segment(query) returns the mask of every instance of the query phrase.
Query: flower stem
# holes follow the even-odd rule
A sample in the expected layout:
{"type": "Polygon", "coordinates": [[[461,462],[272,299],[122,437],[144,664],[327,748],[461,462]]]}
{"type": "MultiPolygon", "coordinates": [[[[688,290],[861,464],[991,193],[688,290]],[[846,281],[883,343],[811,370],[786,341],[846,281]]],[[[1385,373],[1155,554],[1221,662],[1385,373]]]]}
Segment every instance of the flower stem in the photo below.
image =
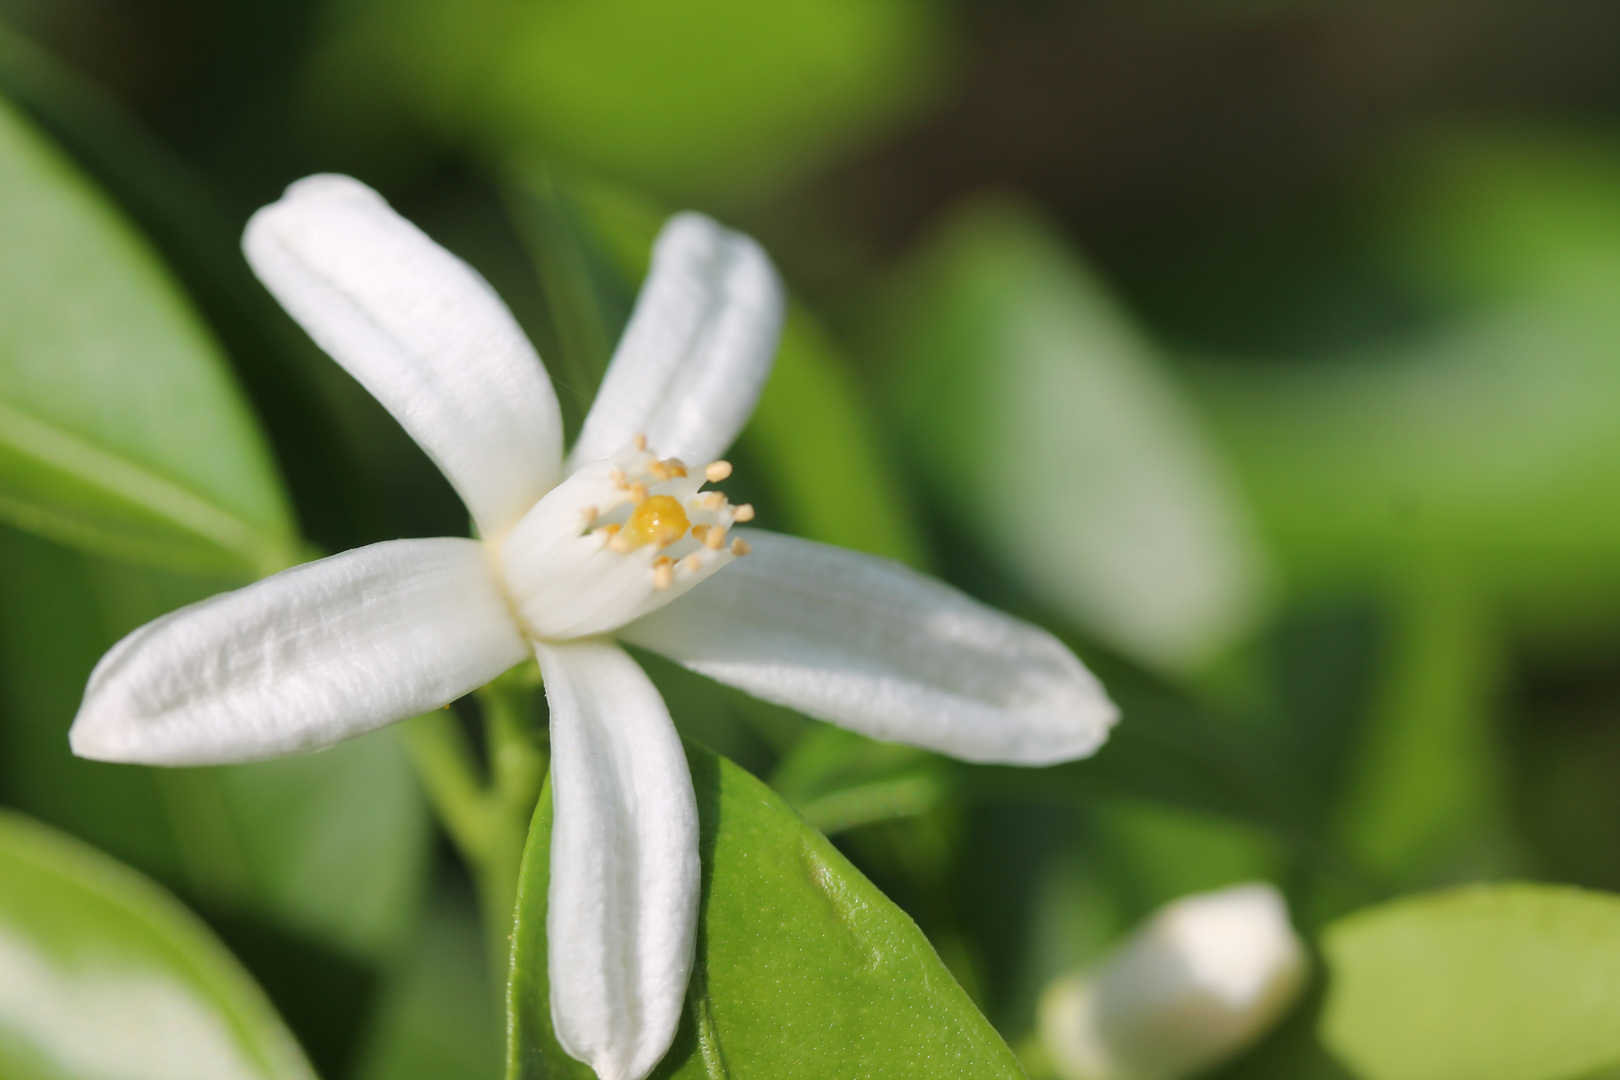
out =
{"type": "Polygon", "coordinates": [[[480,769],[469,741],[450,711],[440,710],[413,718],[404,725],[407,746],[430,799],[446,831],[473,873],[491,951],[492,975],[504,985],[519,873],[530,822],[548,764],[534,725],[539,670],[524,664],[476,692],[484,718],[489,761],[487,769],[480,769]]]}

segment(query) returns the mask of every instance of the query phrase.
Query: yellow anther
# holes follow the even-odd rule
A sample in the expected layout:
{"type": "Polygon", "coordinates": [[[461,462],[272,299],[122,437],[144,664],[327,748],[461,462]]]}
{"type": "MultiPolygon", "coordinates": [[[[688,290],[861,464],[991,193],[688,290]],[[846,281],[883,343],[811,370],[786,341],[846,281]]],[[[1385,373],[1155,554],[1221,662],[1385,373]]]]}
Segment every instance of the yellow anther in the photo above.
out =
{"type": "Polygon", "coordinates": [[[599,515],[599,511],[597,507],[593,506],[587,506],[582,512],[582,517],[587,527],[594,523],[599,515]]]}
{"type": "Polygon", "coordinates": [[[736,556],[743,556],[751,553],[751,547],[744,539],[738,538],[732,541],[730,548],[731,553],[736,556]]]}
{"type": "Polygon", "coordinates": [[[654,461],[648,465],[648,471],[657,481],[661,482],[669,480],[673,475],[664,462],[658,461],[654,461]]]}
{"type": "Polygon", "coordinates": [[[705,508],[712,511],[717,511],[723,507],[726,503],[725,496],[719,492],[708,492],[703,494],[700,500],[701,505],[705,508]]]}
{"type": "Polygon", "coordinates": [[[705,546],[711,550],[718,551],[724,547],[726,542],[726,529],[717,527],[708,530],[702,541],[705,546]]]}
{"type": "Polygon", "coordinates": [[[620,532],[616,532],[610,539],[607,545],[609,549],[619,553],[627,553],[633,549],[635,545],[620,532]]]}
{"type": "Polygon", "coordinates": [[[667,589],[673,584],[673,565],[669,563],[663,563],[654,566],[653,575],[653,582],[655,589],[662,591],[667,589]]]}
{"type": "Polygon", "coordinates": [[[709,530],[709,526],[705,524],[699,524],[692,527],[691,532],[692,537],[697,540],[702,541],[709,530]]]}
{"type": "Polygon", "coordinates": [[[699,555],[694,554],[683,559],[679,565],[688,572],[693,573],[697,572],[701,567],[702,561],[699,555]]]}
{"type": "Polygon", "coordinates": [[[627,475],[623,469],[615,468],[610,471],[609,476],[610,481],[617,487],[623,487],[627,479],[627,475]]]}
{"type": "Polygon", "coordinates": [[[628,486],[628,492],[632,501],[638,506],[648,499],[648,490],[647,485],[640,483],[635,483],[628,486]]]}
{"type": "Polygon", "coordinates": [[[718,460],[705,465],[704,474],[709,483],[717,483],[726,479],[732,474],[732,466],[728,461],[718,460]]]}
{"type": "Polygon", "coordinates": [[[638,433],[633,436],[632,441],[635,448],[639,451],[644,451],[647,446],[647,436],[643,433],[638,433]]]}
{"type": "Polygon", "coordinates": [[[685,477],[689,474],[687,468],[684,462],[677,458],[671,457],[663,462],[664,467],[669,470],[670,474],[675,477],[685,477]]]}
{"type": "Polygon", "coordinates": [[[745,523],[754,519],[755,515],[755,510],[751,504],[739,504],[734,508],[733,515],[735,521],[745,523]]]}
{"type": "Polygon", "coordinates": [[[630,516],[620,536],[633,546],[653,543],[660,547],[668,546],[685,535],[690,525],[689,519],[677,499],[667,495],[657,495],[644,498],[630,516]]]}
{"type": "Polygon", "coordinates": [[[611,537],[619,531],[621,527],[619,524],[611,523],[604,526],[598,531],[611,537]]]}

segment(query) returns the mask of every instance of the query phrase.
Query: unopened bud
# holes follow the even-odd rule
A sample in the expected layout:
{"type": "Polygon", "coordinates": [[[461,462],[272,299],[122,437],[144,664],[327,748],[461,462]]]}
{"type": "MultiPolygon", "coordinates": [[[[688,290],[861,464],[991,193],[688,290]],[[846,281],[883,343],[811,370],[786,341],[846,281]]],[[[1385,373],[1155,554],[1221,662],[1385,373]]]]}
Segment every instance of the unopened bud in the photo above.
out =
{"type": "Polygon", "coordinates": [[[1285,900],[1270,884],[1247,884],[1179,899],[1160,910],[1096,968],[1054,980],[1042,995],[1039,1020],[1040,1036],[1058,1074],[1066,1080],[1178,1080],[1210,1067],[1257,1040],[1293,1003],[1305,983],[1306,953],[1289,923],[1285,900]]]}

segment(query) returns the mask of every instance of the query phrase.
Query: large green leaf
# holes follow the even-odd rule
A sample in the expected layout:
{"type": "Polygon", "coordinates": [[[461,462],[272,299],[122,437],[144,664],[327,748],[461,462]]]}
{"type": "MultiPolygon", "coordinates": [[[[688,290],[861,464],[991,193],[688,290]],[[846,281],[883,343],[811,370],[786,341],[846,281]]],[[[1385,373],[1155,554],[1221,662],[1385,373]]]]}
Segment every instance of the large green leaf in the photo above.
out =
{"type": "Polygon", "coordinates": [[[0,812],[0,1074],[15,1080],[313,1080],[312,1070],[258,988],[197,920],[157,888],[100,853],[14,814],[0,812]]]}
{"type": "Polygon", "coordinates": [[[145,244],[95,190],[5,103],[0,100],[0,520],[117,557],[199,571],[249,576],[276,570],[293,562],[297,538],[265,444],[214,343],[145,244]]]}
{"type": "Polygon", "coordinates": [[[380,732],[319,754],[220,769],[152,769],[87,761],[72,757],[65,738],[91,667],[109,645],[142,622],[215,590],[216,583],[110,563],[0,526],[0,798],[85,838],[210,904],[263,917],[360,958],[377,959],[409,939],[419,909],[431,850],[431,825],[409,764],[393,731],[380,732]]]}
{"type": "Polygon", "coordinates": [[[1323,941],[1332,979],[1323,1025],[1323,1038],[1364,1080],[1571,1080],[1620,1063],[1620,898],[1564,887],[1517,884],[1465,889],[1400,901],[1354,915],[1330,927],[1323,941]]]}
{"type": "Polygon", "coordinates": [[[1216,657],[1251,630],[1266,601],[1266,564],[1230,477],[1151,345],[1046,224],[1016,205],[978,204],[960,210],[937,240],[917,256],[884,310],[884,332],[871,351],[885,359],[892,404],[916,464],[944,505],[1027,589],[1111,644],[1157,667],[1184,671],[1216,657]]]}
{"type": "MultiPolygon", "coordinates": [[[[654,1075],[708,1080],[729,1076],[785,1080],[839,1076],[1021,1078],[1015,1058],[948,973],[919,929],[766,786],[726,760],[689,744],[687,751],[698,799],[703,863],[703,897],[697,961],[683,1021],[674,1046],[654,1075]]],[[[509,1024],[512,1080],[591,1077],[590,1069],[568,1057],[556,1043],[551,1026],[545,931],[552,807],[548,788],[537,809],[525,857],[515,936],[509,1024]]]]}
{"type": "Polygon", "coordinates": [[[537,148],[667,191],[737,187],[779,180],[926,105],[940,87],[948,48],[948,30],[937,6],[927,0],[711,0],[487,0],[448,5],[422,0],[357,3],[326,57],[325,91],[341,107],[354,107],[343,98],[374,96],[378,85],[389,86],[417,114],[457,141],[469,137],[496,151],[537,148]]]}

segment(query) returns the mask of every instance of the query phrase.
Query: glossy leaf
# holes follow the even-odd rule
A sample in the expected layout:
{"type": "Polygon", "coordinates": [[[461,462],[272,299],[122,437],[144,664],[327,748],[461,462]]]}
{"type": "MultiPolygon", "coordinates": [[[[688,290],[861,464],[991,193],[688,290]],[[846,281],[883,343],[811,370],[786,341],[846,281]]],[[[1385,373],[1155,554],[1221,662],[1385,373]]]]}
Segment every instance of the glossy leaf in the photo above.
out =
{"type": "Polygon", "coordinates": [[[0,518],[51,537],[124,558],[200,571],[250,576],[290,565],[296,542],[287,506],[261,435],[213,343],[153,255],[111,207],[5,103],[0,105],[0,518]]]}
{"type": "Polygon", "coordinates": [[[1247,634],[1266,606],[1267,562],[1219,456],[1148,341],[1046,224],[1014,205],[982,204],[964,209],[916,260],[884,307],[889,317],[871,352],[888,362],[889,396],[917,467],[931,483],[937,498],[1027,589],[1114,646],[1160,668],[1183,671],[1212,660],[1247,634]]]}
{"type": "Polygon", "coordinates": [[[1323,941],[1332,981],[1321,1033],[1330,1047],[1365,1080],[1567,1080],[1620,1064],[1620,897],[1564,887],[1516,884],[1476,887],[1403,900],[1354,915],[1330,927],[1323,941]]]}
{"type": "MultiPolygon", "coordinates": [[[[769,789],[732,763],[688,743],[702,831],[703,895],[697,962],[676,1044],[653,1075],[708,1080],[714,1077],[820,1078],[840,1076],[1016,1078],[1023,1074],[1009,1050],[952,979],[917,927],[769,789]]],[[[536,812],[524,865],[514,942],[508,1075],[514,1080],[591,1077],[590,1069],[563,1054],[551,1031],[545,932],[552,806],[548,789],[536,812]]]]}
{"type": "Polygon", "coordinates": [[[425,806],[394,730],[381,732],[319,754],[243,766],[206,769],[151,769],[86,761],[70,755],[66,735],[92,665],[121,634],[175,606],[215,591],[218,583],[114,564],[0,527],[0,793],[7,801],[74,833],[209,903],[264,917],[362,959],[386,957],[412,934],[425,884],[433,837],[425,806]]]}
{"type": "Polygon", "coordinates": [[[97,852],[16,814],[0,812],[0,1074],[20,1080],[313,1080],[313,1073],[262,993],[200,922],[149,882],[97,852]]]}
{"type": "Polygon", "coordinates": [[[764,7],[746,0],[482,0],[450,6],[417,0],[356,5],[328,51],[323,89],[334,99],[376,93],[366,82],[389,84],[414,112],[457,141],[470,136],[497,153],[538,149],[667,191],[750,186],[784,179],[919,108],[940,89],[949,51],[948,29],[934,4],[920,0],[780,0],[764,7]]]}

